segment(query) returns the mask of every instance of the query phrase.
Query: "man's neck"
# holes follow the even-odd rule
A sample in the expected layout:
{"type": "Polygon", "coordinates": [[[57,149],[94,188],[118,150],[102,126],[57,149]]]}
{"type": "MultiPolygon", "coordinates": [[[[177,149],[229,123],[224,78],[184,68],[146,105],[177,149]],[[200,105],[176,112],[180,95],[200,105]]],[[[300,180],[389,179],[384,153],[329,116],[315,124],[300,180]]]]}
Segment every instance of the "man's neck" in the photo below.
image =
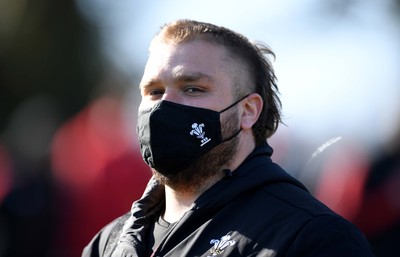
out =
{"type": "Polygon", "coordinates": [[[165,188],[166,205],[164,214],[163,219],[170,223],[173,223],[177,221],[182,217],[185,212],[189,210],[194,201],[197,196],[194,195],[189,193],[180,193],[171,188],[167,186],[165,188]]]}
{"type": "Polygon", "coordinates": [[[166,202],[165,211],[163,217],[164,220],[170,223],[173,223],[177,221],[189,210],[196,199],[209,188],[217,182],[224,176],[222,172],[221,175],[211,178],[201,189],[194,191],[182,191],[176,190],[172,188],[167,185],[165,187],[165,196],[166,202]]]}
{"type": "MultiPolygon", "coordinates": [[[[185,212],[189,210],[194,202],[199,196],[225,176],[225,175],[221,170],[221,172],[210,178],[200,187],[195,187],[198,189],[192,190],[176,190],[172,188],[167,185],[165,187],[165,210],[163,218],[169,223],[173,223],[179,220],[183,216],[185,212]]],[[[235,170],[254,149],[255,147],[251,132],[248,132],[248,136],[246,139],[245,137],[241,138],[241,144],[238,152],[232,162],[227,168],[231,170],[235,170]]]]}

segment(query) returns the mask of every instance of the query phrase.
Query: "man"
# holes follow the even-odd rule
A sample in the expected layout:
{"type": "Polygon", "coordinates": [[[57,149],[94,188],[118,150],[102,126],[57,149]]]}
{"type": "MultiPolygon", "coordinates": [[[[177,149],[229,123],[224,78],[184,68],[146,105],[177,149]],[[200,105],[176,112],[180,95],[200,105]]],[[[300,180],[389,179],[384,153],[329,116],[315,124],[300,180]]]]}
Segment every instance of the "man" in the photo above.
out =
{"type": "Polygon", "coordinates": [[[264,54],[274,55],[267,47],[250,43],[246,38],[228,29],[210,24],[187,20],[179,20],[163,27],[161,31],[153,40],[150,47],[150,54],[140,86],[142,100],[140,105],[137,129],[143,158],[153,171],[153,175],[142,197],[132,205],[131,212],[108,225],[98,233],[84,251],[83,256],[361,256],[373,256],[363,235],[351,224],[335,214],[309,194],[302,184],[289,175],[270,159],[272,152],[266,141],[276,130],[280,120],[280,107],[273,69],[264,54]]]}

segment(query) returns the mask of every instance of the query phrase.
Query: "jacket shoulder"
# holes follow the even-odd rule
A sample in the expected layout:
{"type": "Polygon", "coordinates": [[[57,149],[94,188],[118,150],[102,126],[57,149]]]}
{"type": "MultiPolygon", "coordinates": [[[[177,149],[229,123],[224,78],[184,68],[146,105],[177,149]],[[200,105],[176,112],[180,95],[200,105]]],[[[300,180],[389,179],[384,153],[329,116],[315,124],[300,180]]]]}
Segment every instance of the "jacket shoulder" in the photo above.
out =
{"type": "Polygon", "coordinates": [[[98,232],[84,249],[81,257],[106,257],[110,255],[117,241],[123,226],[126,220],[130,217],[131,213],[128,212],[109,223],[98,232]]]}
{"type": "Polygon", "coordinates": [[[303,213],[311,218],[320,216],[328,214],[333,215],[337,215],[333,211],[324,204],[318,200],[311,194],[307,191],[301,188],[294,184],[288,183],[283,182],[279,183],[270,184],[262,188],[261,190],[272,197],[277,199],[281,202],[282,206],[281,207],[285,209],[297,209],[297,211],[303,213]]]}
{"type": "Polygon", "coordinates": [[[367,240],[361,232],[350,222],[338,216],[330,215],[322,215],[317,217],[316,217],[303,226],[297,235],[294,241],[288,251],[287,256],[333,256],[347,256],[372,257],[374,256],[371,248],[367,240]]]}

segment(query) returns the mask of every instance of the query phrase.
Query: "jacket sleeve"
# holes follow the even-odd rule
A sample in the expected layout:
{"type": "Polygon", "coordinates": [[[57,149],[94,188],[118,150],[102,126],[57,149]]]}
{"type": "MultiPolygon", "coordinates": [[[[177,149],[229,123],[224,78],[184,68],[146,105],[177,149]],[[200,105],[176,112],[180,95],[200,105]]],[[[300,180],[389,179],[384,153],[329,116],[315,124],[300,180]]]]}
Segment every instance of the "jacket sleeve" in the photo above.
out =
{"type": "Polygon", "coordinates": [[[114,221],[106,226],[96,234],[86,247],[84,249],[82,253],[82,257],[99,257],[103,256],[107,243],[109,240],[111,232],[116,225],[117,221],[114,221]]]}
{"type": "Polygon", "coordinates": [[[346,220],[338,216],[330,215],[323,215],[315,218],[309,222],[301,229],[293,243],[289,249],[286,256],[297,256],[295,257],[305,256],[309,257],[316,256],[323,256],[330,257],[339,256],[344,257],[348,256],[357,257],[374,257],[368,242],[362,233],[352,224],[346,220]]]}
{"type": "Polygon", "coordinates": [[[107,225],[97,233],[89,243],[84,249],[81,256],[84,257],[105,257],[111,255],[111,251],[115,244],[121,231],[123,225],[126,220],[130,215],[129,212],[124,215],[113,221],[107,225]]]}
{"type": "Polygon", "coordinates": [[[96,257],[100,256],[99,253],[99,241],[101,233],[100,231],[99,233],[95,235],[95,236],[85,248],[84,248],[81,256],[84,257],[96,257]]]}

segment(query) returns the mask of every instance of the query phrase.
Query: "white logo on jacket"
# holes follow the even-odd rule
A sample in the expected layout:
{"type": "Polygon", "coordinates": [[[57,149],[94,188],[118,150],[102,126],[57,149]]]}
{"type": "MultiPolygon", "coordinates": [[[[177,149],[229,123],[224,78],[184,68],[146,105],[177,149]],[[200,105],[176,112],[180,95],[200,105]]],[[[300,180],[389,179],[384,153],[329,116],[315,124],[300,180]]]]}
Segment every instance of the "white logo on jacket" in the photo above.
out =
{"type": "Polygon", "coordinates": [[[209,243],[214,245],[214,246],[210,251],[212,255],[208,257],[215,256],[222,254],[228,246],[233,246],[236,242],[233,240],[231,240],[231,236],[230,235],[226,235],[222,237],[221,238],[220,240],[216,239],[212,239],[209,243]]]}

